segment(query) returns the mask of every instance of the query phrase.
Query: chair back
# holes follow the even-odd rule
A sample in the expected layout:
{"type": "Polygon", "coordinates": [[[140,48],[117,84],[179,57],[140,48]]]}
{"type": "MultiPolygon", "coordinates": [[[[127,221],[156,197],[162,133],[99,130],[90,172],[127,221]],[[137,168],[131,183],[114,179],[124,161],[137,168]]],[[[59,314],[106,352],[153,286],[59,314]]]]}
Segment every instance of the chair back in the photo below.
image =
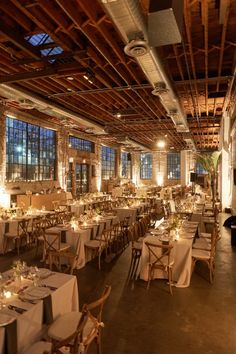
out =
{"type": "Polygon", "coordinates": [[[82,342],[83,335],[83,331],[88,319],[88,313],[86,309],[83,309],[82,312],[78,325],[74,333],[72,334],[68,337],[60,341],[53,341],[51,353],[48,354],[59,353],[61,353],[60,348],[61,348],[67,345],[70,345],[70,353],[75,354],[79,352],[79,343],[82,342]]]}
{"type": "Polygon", "coordinates": [[[83,307],[83,309],[87,310],[89,313],[89,317],[91,317],[100,323],[102,319],[102,313],[105,301],[106,301],[110,294],[111,290],[111,286],[107,285],[106,285],[100,298],[89,304],[85,304],[83,307]]]}
{"type": "Polygon", "coordinates": [[[18,236],[26,236],[28,233],[28,227],[30,220],[31,219],[23,219],[18,222],[17,233],[18,231],[18,236]]]}
{"type": "Polygon", "coordinates": [[[171,264],[171,251],[173,248],[172,244],[166,243],[168,244],[162,243],[155,243],[145,242],[146,247],[147,245],[148,250],[148,254],[149,264],[152,264],[152,266],[159,269],[166,270],[166,266],[171,264]]]}
{"type": "Polygon", "coordinates": [[[60,250],[61,241],[61,237],[60,232],[46,232],[48,233],[44,233],[44,235],[45,249],[47,253],[50,252],[56,252],[60,250]]]}

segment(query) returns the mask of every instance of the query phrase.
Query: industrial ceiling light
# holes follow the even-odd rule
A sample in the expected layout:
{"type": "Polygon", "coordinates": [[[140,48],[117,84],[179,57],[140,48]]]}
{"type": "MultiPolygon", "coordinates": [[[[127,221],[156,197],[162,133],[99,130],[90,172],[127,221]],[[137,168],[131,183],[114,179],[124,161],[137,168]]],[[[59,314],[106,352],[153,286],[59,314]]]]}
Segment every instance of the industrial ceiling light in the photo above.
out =
{"type": "Polygon", "coordinates": [[[168,93],[169,90],[168,89],[165,82],[157,82],[155,85],[154,90],[153,88],[152,93],[153,95],[161,97],[164,94],[168,93]]]}
{"type": "Polygon", "coordinates": [[[157,142],[157,147],[160,148],[164,148],[166,144],[165,141],[161,140],[157,142]]]}

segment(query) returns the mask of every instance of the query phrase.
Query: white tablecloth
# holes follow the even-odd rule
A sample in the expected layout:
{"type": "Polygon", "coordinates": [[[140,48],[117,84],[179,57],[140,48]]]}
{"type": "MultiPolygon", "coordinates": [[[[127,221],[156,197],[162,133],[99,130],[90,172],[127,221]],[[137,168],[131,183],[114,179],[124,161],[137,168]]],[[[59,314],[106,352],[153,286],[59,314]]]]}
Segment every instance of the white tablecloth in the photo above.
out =
{"type": "MultiPolygon", "coordinates": [[[[39,300],[37,304],[33,304],[20,301],[15,295],[14,299],[10,299],[8,303],[28,310],[22,314],[20,314],[7,308],[0,311],[0,317],[1,315],[1,311],[14,317],[17,319],[17,343],[18,353],[20,353],[34,342],[40,339],[47,326],[43,322],[43,300],[39,300]]],[[[58,288],[51,292],[52,302],[52,309],[53,319],[60,315],[70,311],[79,311],[79,301],[77,279],[75,276],[58,273],[54,273],[49,277],[42,280],[43,284],[49,285],[58,288]]],[[[5,354],[4,349],[5,327],[0,327],[0,353],[5,354]]]]}
{"type": "Polygon", "coordinates": [[[130,225],[136,221],[137,212],[137,208],[133,208],[117,207],[119,208],[114,208],[120,221],[123,221],[125,217],[129,217],[130,215],[130,225]]]}

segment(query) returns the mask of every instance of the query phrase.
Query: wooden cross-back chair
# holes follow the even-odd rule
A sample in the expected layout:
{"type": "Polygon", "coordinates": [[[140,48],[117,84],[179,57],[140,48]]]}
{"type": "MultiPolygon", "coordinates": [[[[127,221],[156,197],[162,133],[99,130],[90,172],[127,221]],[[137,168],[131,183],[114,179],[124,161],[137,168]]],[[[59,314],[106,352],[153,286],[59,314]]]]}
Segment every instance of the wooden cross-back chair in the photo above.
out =
{"type": "MultiPolygon", "coordinates": [[[[83,354],[87,354],[90,345],[94,340],[97,345],[97,353],[102,354],[101,347],[101,331],[105,324],[102,321],[102,314],[104,305],[110,294],[111,290],[111,286],[106,285],[100,298],[89,304],[85,304],[82,309],[88,314],[88,319],[84,327],[84,330],[80,332],[79,341],[79,346],[83,354]]],[[[81,312],[77,312],[73,312],[65,313],[57,318],[52,325],[51,324],[48,331],[48,335],[54,345],[63,340],[66,334],[68,338],[69,333],[74,333],[75,329],[76,329],[81,318],[81,312]]]]}
{"type": "Polygon", "coordinates": [[[151,280],[153,279],[155,270],[160,270],[167,275],[168,282],[169,284],[169,288],[171,295],[173,294],[172,289],[172,273],[173,261],[171,258],[171,250],[173,249],[173,245],[166,243],[162,242],[156,243],[145,242],[145,246],[147,247],[148,251],[148,280],[147,289],[149,289],[151,280]]]}
{"type": "MultiPolygon", "coordinates": [[[[69,333],[65,332],[65,322],[63,327],[65,334],[66,335],[59,340],[54,340],[51,342],[41,341],[37,342],[32,345],[25,351],[21,354],[34,354],[38,353],[45,354],[56,354],[63,353],[59,350],[65,347],[70,347],[70,354],[79,354],[79,345],[80,341],[83,336],[83,331],[87,323],[88,319],[88,313],[86,309],[83,309],[79,320],[77,325],[74,329],[74,331],[69,333]]],[[[64,349],[63,351],[64,354],[64,349]]]]}
{"type": "Polygon", "coordinates": [[[193,273],[195,266],[198,261],[202,262],[206,264],[209,270],[209,273],[210,283],[213,283],[215,270],[215,261],[216,249],[216,245],[218,238],[218,231],[217,226],[215,226],[211,237],[210,248],[194,248],[192,251],[192,273],[193,273]]]}
{"type": "Polygon", "coordinates": [[[9,242],[10,244],[13,240],[15,243],[15,248],[17,249],[17,253],[19,257],[20,249],[21,244],[22,246],[22,241],[25,240],[25,244],[27,244],[29,236],[28,231],[28,227],[30,220],[31,219],[23,219],[18,221],[17,228],[15,232],[6,232],[4,235],[4,253],[6,252],[9,246],[9,242]]]}
{"type": "Polygon", "coordinates": [[[52,231],[48,231],[43,234],[44,240],[44,245],[45,261],[49,260],[49,266],[51,270],[54,263],[55,264],[58,270],[61,271],[61,259],[62,253],[66,253],[65,252],[70,250],[71,246],[65,242],[61,242],[61,233],[57,231],[57,232],[52,231]]]}
{"type": "Polygon", "coordinates": [[[131,243],[131,261],[128,276],[129,279],[136,278],[139,264],[142,252],[142,243],[137,241],[138,239],[138,222],[137,222],[132,225],[132,227],[128,230],[128,234],[129,240],[131,243]]]}

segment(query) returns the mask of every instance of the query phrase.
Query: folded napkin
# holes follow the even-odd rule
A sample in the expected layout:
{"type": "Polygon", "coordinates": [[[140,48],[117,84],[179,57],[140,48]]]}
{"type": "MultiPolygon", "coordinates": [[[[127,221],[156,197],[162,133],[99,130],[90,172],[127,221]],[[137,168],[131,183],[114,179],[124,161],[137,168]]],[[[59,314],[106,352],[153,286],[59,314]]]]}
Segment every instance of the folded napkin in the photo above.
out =
{"type": "Polygon", "coordinates": [[[52,323],[53,321],[52,304],[52,299],[50,294],[43,299],[43,323],[48,325],[52,323]]]}
{"type": "Polygon", "coordinates": [[[5,333],[4,348],[3,353],[6,354],[16,354],[17,352],[17,322],[15,318],[14,320],[5,326],[5,333]]]}
{"type": "Polygon", "coordinates": [[[31,300],[41,299],[49,295],[50,291],[48,288],[38,287],[31,287],[27,289],[26,289],[22,295],[22,299],[23,298],[31,300]]]}

